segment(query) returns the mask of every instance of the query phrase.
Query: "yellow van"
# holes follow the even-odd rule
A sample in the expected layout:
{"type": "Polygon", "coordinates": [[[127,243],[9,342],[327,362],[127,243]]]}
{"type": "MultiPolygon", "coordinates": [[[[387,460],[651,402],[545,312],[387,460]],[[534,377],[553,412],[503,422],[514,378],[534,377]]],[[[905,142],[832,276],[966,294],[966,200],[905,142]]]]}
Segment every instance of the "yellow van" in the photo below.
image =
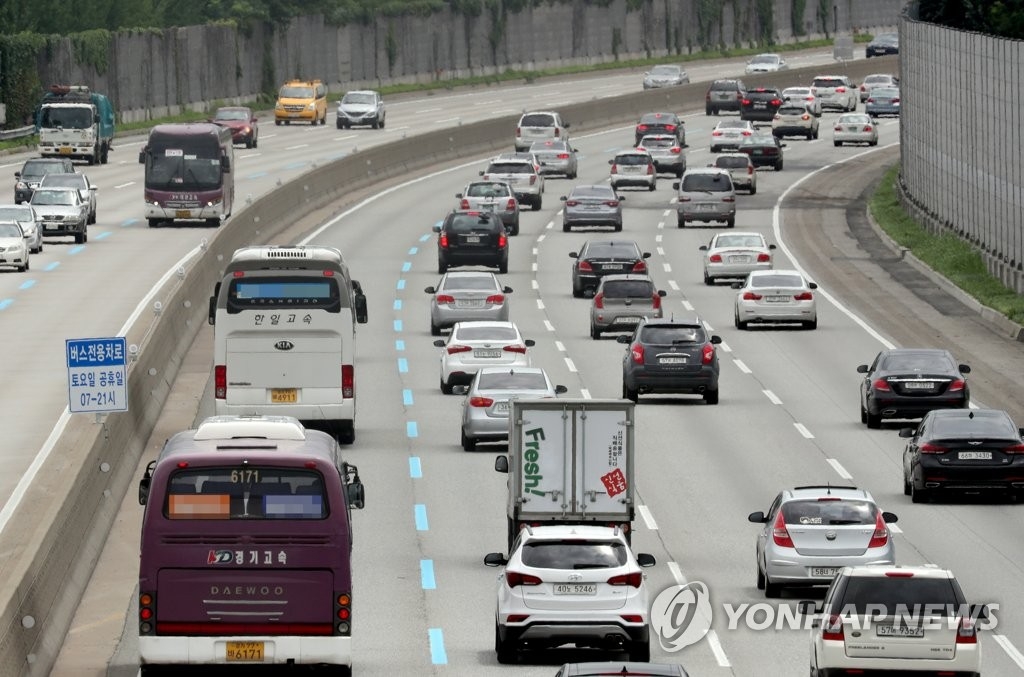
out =
{"type": "Polygon", "coordinates": [[[280,88],[275,109],[275,125],[288,124],[293,121],[309,122],[314,125],[318,123],[322,125],[326,123],[327,115],[327,87],[319,80],[290,80],[280,88]]]}

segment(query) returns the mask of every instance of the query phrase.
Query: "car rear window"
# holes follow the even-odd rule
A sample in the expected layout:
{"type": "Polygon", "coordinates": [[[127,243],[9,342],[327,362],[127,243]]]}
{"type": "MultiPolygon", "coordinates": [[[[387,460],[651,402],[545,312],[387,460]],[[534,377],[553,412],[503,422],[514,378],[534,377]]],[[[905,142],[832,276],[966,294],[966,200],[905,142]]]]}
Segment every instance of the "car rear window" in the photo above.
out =
{"type": "Polygon", "coordinates": [[[681,186],[681,191],[698,191],[727,192],[732,190],[732,185],[728,176],[723,174],[693,174],[684,177],[681,186]]]}
{"type": "Polygon", "coordinates": [[[649,113],[643,115],[638,124],[658,125],[669,124],[675,124],[676,122],[674,115],[666,113],[649,113]]]}
{"type": "Polygon", "coordinates": [[[497,183],[493,184],[474,184],[470,186],[467,192],[467,196],[472,197],[498,197],[510,195],[510,190],[507,184],[497,183]]]}
{"type": "Polygon", "coordinates": [[[536,373],[520,373],[510,370],[509,372],[493,373],[481,373],[477,385],[478,389],[497,390],[538,390],[543,391],[547,390],[547,382],[543,375],[536,373]]]}
{"type": "Polygon", "coordinates": [[[803,280],[799,275],[777,274],[755,275],[751,280],[751,287],[791,287],[795,288],[803,286],[803,280]]]}
{"type": "Polygon", "coordinates": [[[1019,431],[1010,420],[1001,415],[974,412],[974,417],[958,416],[939,417],[932,419],[930,427],[929,436],[933,438],[946,437],[952,438],[961,437],[987,437],[1015,439],[1019,437],[1019,431]]]}
{"type": "Polygon", "coordinates": [[[779,115],[794,116],[801,116],[807,113],[806,108],[802,106],[784,106],[779,108],[778,113],[779,115]]]}
{"type": "Polygon", "coordinates": [[[855,500],[827,500],[812,499],[788,501],[782,505],[782,514],[786,524],[805,525],[839,526],[846,525],[875,525],[877,518],[877,508],[874,504],[867,501],[855,500]]]}
{"type": "Polygon", "coordinates": [[[730,169],[746,168],[749,164],[749,159],[746,157],[716,157],[715,167],[730,169]]]}
{"type": "Polygon", "coordinates": [[[863,615],[873,610],[884,609],[890,614],[902,613],[908,615],[923,614],[928,605],[944,610],[949,607],[957,608],[959,601],[951,579],[943,578],[871,576],[852,576],[848,580],[842,601],[834,600],[843,611],[851,610],[858,615],[863,615]]]}
{"type": "Polygon", "coordinates": [[[633,166],[646,165],[650,163],[650,159],[647,155],[633,154],[625,154],[623,155],[616,156],[615,163],[621,165],[629,165],[633,166]]]}
{"type": "Polygon", "coordinates": [[[537,541],[524,544],[521,557],[524,565],[537,568],[572,570],[586,569],[617,568],[625,564],[627,557],[625,545],[619,542],[602,542],[566,540],[562,541],[537,541]]]}
{"type": "Polygon", "coordinates": [[[649,281],[639,280],[622,280],[618,281],[606,281],[603,285],[603,289],[604,297],[610,299],[635,298],[651,298],[654,293],[653,285],[649,281]]]}
{"type": "Polygon", "coordinates": [[[447,232],[462,233],[466,233],[474,231],[488,232],[495,229],[497,225],[496,222],[492,221],[489,214],[479,214],[481,215],[463,214],[459,214],[452,217],[446,227],[447,232]]]}
{"type": "Polygon", "coordinates": [[[490,276],[460,276],[447,277],[442,288],[446,290],[492,290],[497,289],[494,278],[490,276]]]}
{"type": "Polygon", "coordinates": [[[626,244],[604,243],[593,243],[586,248],[585,255],[580,257],[589,259],[600,258],[639,259],[638,250],[632,245],[626,244]]]}
{"type": "Polygon", "coordinates": [[[555,121],[553,116],[549,114],[532,113],[534,114],[525,114],[521,119],[520,126],[537,127],[555,127],[555,121]]]}
{"type": "Polygon", "coordinates": [[[644,137],[641,142],[644,147],[649,148],[670,148],[676,145],[675,139],[669,138],[644,137]]]}
{"type": "Polygon", "coordinates": [[[739,88],[735,81],[716,81],[711,85],[711,89],[717,91],[735,91],[739,88]]]}
{"type": "Polygon", "coordinates": [[[845,86],[845,83],[838,79],[828,78],[816,78],[813,82],[813,87],[833,88],[845,86]]]}
{"type": "Polygon", "coordinates": [[[321,474],[313,470],[248,465],[243,467],[187,469],[178,471],[170,477],[164,513],[167,518],[173,520],[297,519],[324,519],[329,511],[321,474]]]}
{"type": "Polygon", "coordinates": [[[692,326],[655,326],[642,327],[640,338],[642,343],[662,345],[705,343],[706,339],[705,331],[702,327],[692,326]]]}
{"type": "Polygon", "coordinates": [[[598,197],[608,199],[615,199],[614,191],[609,188],[600,186],[577,186],[571,191],[570,198],[593,197],[598,197]]]}
{"type": "Polygon", "coordinates": [[[760,237],[752,235],[748,236],[738,235],[731,235],[727,236],[719,236],[715,242],[715,247],[763,247],[764,243],[760,237]]]}
{"type": "Polygon", "coordinates": [[[891,77],[884,75],[877,75],[875,76],[869,76],[865,78],[864,83],[888,83],[892,81],[891,77]]]}
{"type": "Polygon", "coordinates": [[[531,143],[530,152],[551,152],[562,151],[566,149],[566,144],[562,141],[547,140],[549,141],[539,141],[532,144],[531,143]]]}
{"type": "Polygon", "coordinates": [[[523,162],[496,162],[490,164],[486,173],[507,174],[529,174],[533,173],[533,167],[529,163],[523,162]]]}
{"type": "Polygon", "coordinates": [[[912,353],[895,353],[884,357],[881,366],[886,370],[924,371],[945,370],[955,371],[955,366],[944,354],[912,353]]]}
{"type": "Polygon", "coordinates": [[[452,340],[482,340],[505,341],[512,341],[517,340],[518,335],[515,329],[511,327],[494,326],[484,327],[469,327],[461,326],[456,328],[455,334],[452,340]]]}

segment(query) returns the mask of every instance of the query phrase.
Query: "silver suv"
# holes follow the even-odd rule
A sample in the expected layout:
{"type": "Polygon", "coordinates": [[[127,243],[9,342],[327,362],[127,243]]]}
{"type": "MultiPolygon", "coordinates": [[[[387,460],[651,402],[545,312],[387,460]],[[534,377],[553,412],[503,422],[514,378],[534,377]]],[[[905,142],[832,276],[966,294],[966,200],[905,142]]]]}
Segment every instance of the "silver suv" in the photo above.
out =
{"type": "Polygon", "coordinates": [[[517,199],[522,203],[529,203],[534,211],[542,209],[542,195],[544,191],[544,177],[538,172],[538,167],[533,161],[522,159],[496,159],[491,162],[486,170],[479,173],[485,181],[500,182],[508,183],[512,188],[517,199]]]}
{"type": "Polygon", "coordinates": [[[600,339],[602,332],[614,331],[633,332],[642,319],[659,319],[663,316],[662,299],[667,293],[658,289],[647,275],[625,275],[610,275],[601,278],[591,305],[590,335],[592,339],[600,339]]]}
{"type": "Polygon", "coordinates": [[[736,152],[717,155],[709,166],[715,167],[729,171],[735,189],[746,189],[750,195],[757,194],[757,173],[749,154],[736,152]]]}
{"type": "Polygon", "coordinates": [[[845,112],[857,110],[859,93],[857,88],[848,76],[842,75],[822,75],[814,78],[812,85],[812,92],[820,101],[822,109],[827,108],[833,108],[845,112]]]}
{"type": "Polygon", "coordinates": [[[690,169],[686,171],[680,181],[673,183],[673,188],[678,189],[677,204],[677,226],[682,229],[687,223],[697,221],[708,223],[714,221],[726,223],[728,227],[735,227],[736,203],[736,194],[730,171],[723,169],[710,167],[690,169]]]}
{"type": "Polygon", "coordinates": [[[550,111],[538,111],[524,113],[516,127],[514,144],[516,151],[527,151],[534,142],[554,139],[569,141],[568,129],[570,124],[562,119],[559,113],[550,111]]]}
{"type": "Polygon", "coordinates": [[[347,92],[338,103],[336,125],[338,129],[348,128],[359,125],[366,125],[376,129],[384,128],[386,121],[386,111],[382,97],[378,92],[371,90],[347,92]]]}

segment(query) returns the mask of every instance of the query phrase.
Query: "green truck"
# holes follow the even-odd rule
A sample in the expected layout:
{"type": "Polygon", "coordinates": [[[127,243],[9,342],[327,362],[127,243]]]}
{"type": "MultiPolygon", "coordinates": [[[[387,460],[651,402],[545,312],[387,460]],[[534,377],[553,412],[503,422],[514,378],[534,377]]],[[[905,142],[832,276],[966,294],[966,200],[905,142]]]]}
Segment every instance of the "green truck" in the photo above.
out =
{"type": "Polygon", "coordinates": [[[40,154],[44,157],[66,157],[85,160],[91,165],[107,163],[115,131],[115,116],[111,102],[107,97],[82,85],[53,85],[44,95],[36,110],[35,119],[36,131],[39,137],[38,146],[40,154]]]}

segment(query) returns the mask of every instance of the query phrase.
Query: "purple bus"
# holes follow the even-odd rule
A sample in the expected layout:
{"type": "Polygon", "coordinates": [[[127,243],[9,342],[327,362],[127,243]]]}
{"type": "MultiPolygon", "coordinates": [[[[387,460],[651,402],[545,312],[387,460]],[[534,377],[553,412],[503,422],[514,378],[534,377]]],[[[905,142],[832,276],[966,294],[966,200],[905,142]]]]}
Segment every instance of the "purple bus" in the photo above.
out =
{"type": "Polygon", "coordinates": [[[174,123],[157,125],[151,130],[147,144],[139,155],[139,162],[145,165],[144,178],[144,194],[145,216],[151,228],[177,220],[202,220],[212,226],[217,226],[231,214],[234,194],[232,133],[229,129],[212,123],[174,123]]]}
{"type": "Polygon", "coordinates": [[[351,560],[352,532],[350,509],[363,507],[364,491],[357,468],[342,461],[337,440],[324,432],[304,428],[297,419],[280,416],[216,416],[205,419],[196,429],[178,433],[168,440],[155,461],[150,462],[139,485],[139,502],[145,506],[141,536],[138,624],[141,675],[145,676],[184,665],[253,666],[287,664],[331,667],[335,675],[351,675],[352,592],[351,560]]]}

